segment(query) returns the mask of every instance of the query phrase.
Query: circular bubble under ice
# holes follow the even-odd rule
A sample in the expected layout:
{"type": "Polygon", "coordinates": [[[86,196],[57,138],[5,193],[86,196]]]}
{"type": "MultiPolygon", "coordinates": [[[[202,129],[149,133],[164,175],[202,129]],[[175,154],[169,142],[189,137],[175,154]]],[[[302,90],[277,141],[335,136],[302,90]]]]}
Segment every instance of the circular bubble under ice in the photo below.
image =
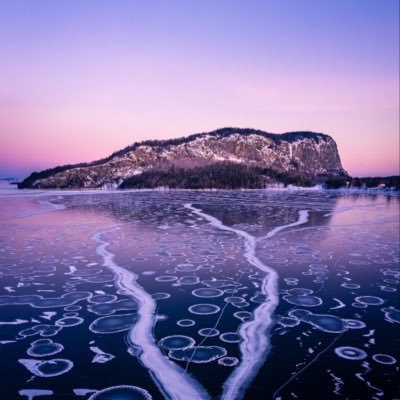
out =
{"type": "Polygon", "coordinates": [[[64,308],[64,311],[68,311],[66,312],[72,311],[70,312],[80,311],[82,308],[82,306],[76,305],[71,305],[73,306],[68,306],[64,308]]]}
{"type": "Polygon", "coordinates": [[[214,328],[203,328],[199,330],[198,333],[201,336],[207,337],[211,337],[218,336],[220,333],[220,331],[214,328]]]}
{"type": "Polygon", "coordinates": [[[282,297],[288,302],[288,303],[299,306],[311,307],[315,307],[321,305],[322,303],[322,299],[318,297],[314,296],[294,295],[286,295],[282,297]]]}
{"type": "Polygon", "coordinates": [[[235,303],[237,304],[244,303],[245,301],[245,299],[241,297],[235,296],[229,296],[224,299],[225,302],[233,304],[235,303]]]}
{"type": "Polygon", "coordinates": [[[40,361],[32,359],[20,359],[19,362],[26,367],[29,371],[37,376],[42,377],[52,377],[61,375],[71,370],[74,365],[72,361],[65,359],[53,359],[44,361],[40,361]]]}
{"type": "Polygon", "coordinates": [[[99,304],[106,304],[114,302],[117,300],[117,296],[108,294],[103,294],[105,295],[95,295],[88,299],[88,300],[90,303],[99,304]]]}
{"type": "Polygon", "coordinates": [[[355,298],[355,300],[359,303],[367,305],[367,306],[372,305],[382,305],[384,302],[384,300],[378,297],[372,296],[360,296],[355,298]]]}
{"type": "Polygon", "coordinates": [[[236,343],[240,342],[241,338],[240,337],[237,333],[233,332],[225,332],[220,335],[220,339],[225,342],[230,343],[236,343]]]}
{"type": "Polygon", "coordinates": [[[84,322],[83,318],[79,317],[66,317],[60,319],[55,322],[55,325],[61,327],[70,327],[82,324],[84,322]]]}
{"type": "Polygon", "coordinates": [[[345,324],[346,328],[353,329],[361,329],[366,327],[366,325],[363,321],[350,319],[343,319],[343,320],[345,324]]]}
{"type": "Polygon", "coordinates": [[[277,321],[281,326],[288,327],[293,327],[299,325],[300,321],[298,319],[289,317],[282,317],[277,321]]]}
{"type": "Polygon", "coordinates": [[[396,363],[396,359],[393,357],[389,355],[383,354],[374,354],[372,357],[375,362],[382,364],[391,365],[396,363]]]}
{"type": "Polygon", "coordinates": [[[224,357],[227,353],[227,349],[217,346],[199,346],[181,350],[173,350],[169,351],[169,356],[174,359],[180,361],[189,361],[195,363],[207,363],[215,360],[219,358],[224,357]]]}
{"type": "Polygon", "coordinates": [[[88,400],[152,400],[152,397],[148,391],[139,387],[133,386],[123,385],[111,387],[98,391],[91,396],[88,400]]]}
{"type": "Polygon", "coordinates": [[[355,302],[354,301],[351,305],[356,308],[366,308],[367,306],[366,304],[355,302]]]}
{"type": "Polygon", "coordinates": [[[239,360],[235,357],[224,357],[217,360],[218,364],[229,367],[237,365],[239,362],[239,360]]]}
{"type": "Polygon", "coordinates": [[[220,307],[217,306],[212,304],[195,304],[197,305],[190,306],[188,309],[191,313],[199,315],[208,315],[217,313],[220,311],[220,307]]]}
{"type": "Polygon", "coordinates": [[[76,317],[80,315],[76,312],[67,312],[63,314],[63,317],[76,317]]]}
{"type": "Polygon", "coordinates": [[[156,277],[155,280],[161,282],[169,282],[176,281],[178,278],[175,276],[158,276],[160,277],[156,277]]]}
{"type": "Polygon", "coordinates": [[[397,289],[392,287],[386,286],[380,286],[380,288],[382,291],[389,292],[396,292],[397,290],[397,289]]]}
{"type": "Polygon", "coordinates": [[[216,288],[220,288],[232,286],[236,286],[236,283],[232,281],[226,280],[218,280],[213,278],[212,280],[203,280],[202,283],[207,286],[210,287],[216,288]]]}
{"type": "Polygon", "coordinates": [[[171,335],[173,336],[168,336],[163,338],[159,341],[159,345],[163,348],[169,350],[180,350],[192,347],[195,345],[195,340],[192,338],[187,336],[179,335],[171,335]]]}
{"type": "Polygon", "coordinates": [[[327,314],[314,314],[307,310],[297,309],[292,310],[287,314],[291,317],[307,323],[322,331],[332,333],[340,333],[345,331],[346,327],[344,321],[340,318],[336,316],[327,314]]]}
{"type": "Polygon", "coordinates": [[[101,334],[115,333],[127,330],[136,322],[137,318],[137,314],[119,314],[117,315],[108,316],[104,317],[101,317],[92,322],[89,327],[90,331],[101,334]]]}
{"type": "Polygon", "coordinates": [[[61,344],[57,343],[54,343],[52,340],[48,339],[40,339],[33,342],[32,342],[30,347],[27,351],[27,354],[33,357],[43,357],[53,355],[58,353],[62,351],[64,348],[61,344]]]}
{"type": "Polygon", "coordinates": [[[359,289],[361,286],[357,284],[351,283],[342,283],[341,286],[348,289],[359,289]]]}
{"type": "Polygon", "coordinates": [[[335,353],[340,357],[345,359],[354,360],[361,360],[366,358],[367,357],[367,353],[363,350],[355,347],[347,346],[341,346],[343,347],[338,347],[334,349],[335,353]]]}
{"type": "Polygon", "coordinates": [[[385,320],[391,323],[400,323],[400,310],[398,310],[393,307],[388,307],[390,308],[382,308],[381,311],[384,312],[385,318],[385,320]]]}
{"type": "Polygon", "coordinates": [[[246,311],[238,311],[233,314],[234,316],[235,317],[243,321],[249,320],[254,315],[250,312],[246,311]]]}
{"type": "Polygon", "coordinates": [[[195,321],[188,319],[184,319],[177,321],[177,325],[183,327],[189,327],[195,325],[195,321]]]}
{"type": "Polygon", "coordinates": [[[183,272],[191,272],[196,271],[200,268],[190,264],[181,264],[174,268],[178,271],[183,272]]]}
{"type": "Polygon", "coordinates": [[[286,290],[287,293],[292,295],[303,296],[309,295],[313,293],[313,290],[304,288],[296,288],[292,289],[286,290]]]}
{"type": "Polygon", "coordinates": [[[200,282],[200,280],[198,277],[194,276],[186,276],[182,277],[176,282],[183,285],[192,285],[196,284],[200,282]]]}
{"type": "Polygon", "coordinates": [[[192,291],[192,294],[197,297],[206,298],[213,298],[218,297],[223,295],[224,293],[222,290],[214,288],[200,288],[192,291]]]}
{"type": "Polygon", "coordinates": [[[160,300],[167,299],[172,296],[168,293],[163,293],[159,292],[161,293],[155,293],[150,296],[155,300],[160,300]]]}

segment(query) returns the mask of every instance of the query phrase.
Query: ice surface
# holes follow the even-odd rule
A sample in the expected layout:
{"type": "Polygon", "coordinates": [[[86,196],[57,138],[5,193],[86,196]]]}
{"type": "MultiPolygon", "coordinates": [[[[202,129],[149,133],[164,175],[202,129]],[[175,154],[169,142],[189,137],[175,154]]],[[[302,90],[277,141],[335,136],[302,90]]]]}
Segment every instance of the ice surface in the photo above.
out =
{"type": "Polygon", "coordinates": [[[324,398],[395,398],[397,391],[398,354],[395,341],[399,324],[398,289],[400,280],[399,261],[399,197],[327,191],[268,192],[264,191],[167,192],[141,191],[98,193],[94,192],[40,192],[0,199],[0,280],[0,343],[7,365],[3,370],[8,392],[0,397],[13,398],[27,389],[25,396],[40,396],[39,390],[50,390],[54,399],[66,395],[86,398],[97,389],[94,399],[120,395],[136,398],[147,394],[155,399],[219,399],[312,398],[315,389],[324,398]]]}

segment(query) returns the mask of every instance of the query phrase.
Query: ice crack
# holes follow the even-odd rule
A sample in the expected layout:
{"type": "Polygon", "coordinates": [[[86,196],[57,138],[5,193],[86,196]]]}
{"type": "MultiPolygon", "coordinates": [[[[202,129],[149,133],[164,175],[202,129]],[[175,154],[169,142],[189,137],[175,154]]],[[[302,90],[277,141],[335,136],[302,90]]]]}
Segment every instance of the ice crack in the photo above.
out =
{"type": "Polygon", "coordinates": [[[257,257],[256,252],[257,241],[271,238],[279,232],[287,228],[303,224],[308,222],[308,210],[303,210],[299,211],[299,219],[293,223],[277,227],[271,231],[265,236],[258,239],[243,230],[237,229],[224,225],[221,221],[214,217],[205,213],[189,204],[183,205],[197,215],[203,218],[216,228],[234,233],[241,237],[245,240],[245,257],[251,265],[266,273],[261,285],[261,292],[265,295],[267,300],[258,306],[253,313],[253,318],[249,321],[245,322],[240,326],[239,333],[242,340],[240,345],[241,361],[235,368],[224,384],[221,399],[226,400],[239,399],[243,397],[245,392],[265,360],[270,350],[270,337],[269,333],[273,325],[273,314],[279,302],[278,285],[278,275],[276,271],[265,264],[257,257]]]}
{"type": "Polygon", "coordinates": [[[128,341],[131,346],[137,348],[139,351],[138,357],[143,365],[148,369],[153,379],[160,390],[167,399],[174,400],[185,400],[189,399],[198,400],[209,399],[209,395],[201,385],[176,364],[168,359],[161,351],[158,346],[153,335],[153,330],[156,320],[156,301],[137,282],[138,277],[135,273],[120,266],[114,261],[114,254],[107,249],[110,243],[102,238],[104,234],[115,231],[120,228],[116,227],[112,229],[94,234],[91,239],[99,244],[96,249],[97,254],[102,257],[104,266],[114,273],[116,287],[124,292],[138,303],[138,317],[137,321],[130,329],[128,335],[128,341]]]}

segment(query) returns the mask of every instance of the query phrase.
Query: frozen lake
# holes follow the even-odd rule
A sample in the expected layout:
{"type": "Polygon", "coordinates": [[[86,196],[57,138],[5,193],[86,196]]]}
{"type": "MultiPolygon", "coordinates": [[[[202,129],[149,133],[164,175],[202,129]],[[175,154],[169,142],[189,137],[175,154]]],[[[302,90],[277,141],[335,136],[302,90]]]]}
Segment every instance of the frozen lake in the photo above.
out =
{"type": "Polygon", "coordinates": [[[0,397],[4,399],[170,399],[182,400],[209,399],[399,399],[398,375],[400,306],[399,301],[399,199],[397,195],[351,193],[329,191],[238,191],[192,192],[188,191],[86,192],[30,192],[1,189],[0,194],[0,357],[1,380],[0,397]]]}

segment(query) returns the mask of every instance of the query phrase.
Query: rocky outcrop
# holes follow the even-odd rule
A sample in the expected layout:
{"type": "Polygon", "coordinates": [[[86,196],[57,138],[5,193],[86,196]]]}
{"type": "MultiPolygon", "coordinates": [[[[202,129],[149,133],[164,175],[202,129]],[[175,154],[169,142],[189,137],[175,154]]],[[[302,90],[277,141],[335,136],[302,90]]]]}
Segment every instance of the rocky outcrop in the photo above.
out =
{"type": "Polygon", "coordinates": [[[174,165],[180,168],[188,169],[225,161],[268,169],[278,172],[295,172],[309,177],[326,176],[331,177],[348,175],[342,166],[335,141],[330,136],[318,133],[306,132],[295,132],[278,135],[250,129],[225,128],[213,132],[194,135],[178,139],[163,141],[149,141],[135,144],[113,154],[105,159],[86,164],[68,165],[32,174],[19,185],[20,188],[115,188],[120,186],[122,182],[131,177],[153,169],[169,168],[174,165]]]}

